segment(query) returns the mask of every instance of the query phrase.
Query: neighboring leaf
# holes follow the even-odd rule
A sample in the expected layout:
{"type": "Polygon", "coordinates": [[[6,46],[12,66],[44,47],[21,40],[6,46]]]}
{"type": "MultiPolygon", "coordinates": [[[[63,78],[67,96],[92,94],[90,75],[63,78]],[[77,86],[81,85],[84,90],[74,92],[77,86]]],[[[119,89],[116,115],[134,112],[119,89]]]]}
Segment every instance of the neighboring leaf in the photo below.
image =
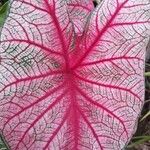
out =
{"type": "Polygon", "coordinates": [[[148,117],[149,115],[150,117],[150,111],[148,111],[141,119],[140,121],[142,121],[148,117]]]}
{"type": "Polygon", "coordinates": [[[5,23],[1,34],[0,55],[0,129],[7,142],[12,150],[86,150],[121,150],[129,141],[135,130],[135,126],[144,100],[144,60],[146,47],[150,33],[149,17],[150,5],[149,0],[105,0],[94,10],[90,14],[86,23],[86,27],[82,30],[74,30],[75,23],[71,13],[65,0],[42,0],[11,0],[10,13],[5,23]],[[79,41],[75,36],[79,31],[83,32],[82,37],[79,41]]]}
{"type": "Polygon", "coordinates": [[[78,35],[79,36],[81,36],[84,30],[85,24],[87,23],[87,19],[89,16],[89,15],[94,8],[94,5],[92,0],[67,0],[67,3],[69,7],[67,8],[69,8],[69,12],[71,20],[72,21],[74,25],[75,31],[78,35]]]}
{"type": "Polygon", "coordinates": [[[145,76],[149,76],[148,77],[150,76],[150,72],[145,72],[145,76]]]}
{"type": "Polygon", "coordinates": [[[3,136],[2,138],[0,133],[0,150],[9,150],[3,138],[3,136]]]}
{"type": "Polygon", "coordinates": [[[142,144],[146,142],[150,141],[150,136],[139,136],[135,137],[132,139],[136,141],[127,146],[128,148],[132,148],[140,144],[142,144]]]}

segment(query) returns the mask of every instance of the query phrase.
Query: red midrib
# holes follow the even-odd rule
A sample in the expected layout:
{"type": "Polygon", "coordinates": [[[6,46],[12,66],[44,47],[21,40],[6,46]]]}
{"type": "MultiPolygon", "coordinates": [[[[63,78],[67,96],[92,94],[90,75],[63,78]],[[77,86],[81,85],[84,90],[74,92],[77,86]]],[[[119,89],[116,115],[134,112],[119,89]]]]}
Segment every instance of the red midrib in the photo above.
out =
{"type": "MultiPolygon", "coordinates": [[[[78,150],[76,149],[78,149],[77,146],[78,148],[78,144],[79,138],[78,140],[79,136],[79,127],[80,129],[79,124],[79,118],[80,116],[77,110],[77,107],[79,107],[77,103],[76,92],[77,91],[73,90],[72,89],[70,95],[72,99],[71,102],[72,107],[71,105],[72,112],[71,117],[72,117],[71,121],[72,121],[73,128],[74,138],[75,144],[74,149],[78,150]]],[[[74,87],[72,88],[74,89],[74,87]]]]}
{"type": "Polygon", "coordinates": [[[70,114],[68,114],[69,118],[68,119],[72,126],[73,133],[74,139],[74,149],[76,149],[77,150],[79,137],[79,118],[80,116],[77,108],[79,107],[77,101],[77,96],[76,92],[77,92],[75,89],[76,84],[76,80],[74,76],[74,72],[70,69],[69,68],[66,72],[66,84],[68,91],[69,96],[68,94],[69,98],[70,96],[69,102],[70,100],[70,114]]]}

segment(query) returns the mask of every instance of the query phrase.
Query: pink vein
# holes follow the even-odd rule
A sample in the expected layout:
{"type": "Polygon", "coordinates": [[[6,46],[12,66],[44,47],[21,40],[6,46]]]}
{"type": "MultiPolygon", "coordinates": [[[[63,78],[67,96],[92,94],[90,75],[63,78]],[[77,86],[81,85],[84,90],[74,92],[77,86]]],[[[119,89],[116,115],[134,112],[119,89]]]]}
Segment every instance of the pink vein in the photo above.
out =
{"type": "Polygon", "coordinates": [[[141,7],[149,4],[144,4],[143,2],[142,4],[132,5],[126,6],[123,8],[128,8],[139,7],[140,6],[141,7]]]}
{"type": "Polygon", "coordinates": [[[106,59],[103,59],[96,61],[91,62],[83,63],[79,66],[81,66],[94,65],[98,63],[101,63],[109,61],[117,60],[121,59],[125,59],[125,60],[129,59],[133,60],[131,59],[136,59],[142,61],[144,60],[136,57],[132,57],[122,56],[120,57],[114,57],[106,59]]]}
{"type": "Polygon", "coordinates": [[[56,52],[52,50],[51,49],[44,46],[40,44],[34,42],[34,41],[19,39],[12,39],[10,40],[5,40],[1,41],[1,43],[6,42],[20,42],[18,43],[22,42],[32,45],[33,45],[41,49],[51,53],[54,54],[61,56],[62,56],[62,54],[58,52],[56,52]]]}
{"type": "Polygon", "coordinates": [[[2,89],[0,91],[1,92],[5,90],[6,88],[11,86],[12,85],[17,84],[21,82],[29,81],[41,78],[47,77],[51,75],[54,75],[63,73],[63,71],[52,71],[54,72],[50,72],[43,74],[35,76],[30,77],[32,76],[30,76],[25,78],[19,79],[18,79],[15,81],[7,85],[2,89]]]}
{"type": "Polygon", "coordinates": [[[119,121],[122,125],[124,129],[124,131],[128,137],[128,133],[124,124],[122,120],[116,115],[108,109],[102,105],[98,103],[95,101],[94,101],[89,97],[80,89],[77,87],[76,86],[77,91],[84,97],[85,97],[86,100],[92,104],[102,109],[103,110],[104,110],[109,114],[111,115],[119,121]]]}
{"type": "Polygon", "coordinates": [[[25,136],[32,127],[43,117],[46,113],[52,109],[52,107],[53,107],[59,102],[61,102],[59,101],[63,98],[67,91],[65,91],[65,92],[58,96],[54,102],[47,107],[47,109],[46,109],[38,116],[36,118],[33,122],[24,133],[23,135],[16,146],[16,149],[18,149],[19,145],[23,140],[25,136]]]}
{"type": "Polygon", "coordinates": [[[93,84],[104,87],[116,89],[128,92],[132,94],[134,96],[140,101],[141,101],[141,100],[138,95],[134,93],[129,89],[128,89],[121,87],[113,85],[107,84],[98,83],[94,81],[92,81],[88,79],[83,78],[80,76],[74,73],[75,76],[81,80],[85,82],[87,82],[91,84],[93,84]]]}
{"type": "Polygon", "coordinates": [[[141,21],[137,22],[130,22],[116,23],[112,24],[108,27],[118,26],[129,25],[139,24],[150,23],[150,21],[141,21]]]}

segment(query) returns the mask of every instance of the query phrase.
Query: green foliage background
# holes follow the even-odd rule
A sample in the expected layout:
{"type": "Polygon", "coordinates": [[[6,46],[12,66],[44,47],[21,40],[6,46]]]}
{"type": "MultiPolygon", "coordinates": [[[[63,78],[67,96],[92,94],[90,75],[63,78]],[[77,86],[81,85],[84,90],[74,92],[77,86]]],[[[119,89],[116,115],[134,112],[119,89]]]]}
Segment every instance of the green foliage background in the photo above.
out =
{"type": "Polygon", "coordinates": [[[0,3],[1,7],[0,5],[0,26],[2,26],[6,17],[8,10],[7,12],[9,5],[8,3],[10,2],[7,0],[2,0],[4,1],[1,0],[0,3]]]}

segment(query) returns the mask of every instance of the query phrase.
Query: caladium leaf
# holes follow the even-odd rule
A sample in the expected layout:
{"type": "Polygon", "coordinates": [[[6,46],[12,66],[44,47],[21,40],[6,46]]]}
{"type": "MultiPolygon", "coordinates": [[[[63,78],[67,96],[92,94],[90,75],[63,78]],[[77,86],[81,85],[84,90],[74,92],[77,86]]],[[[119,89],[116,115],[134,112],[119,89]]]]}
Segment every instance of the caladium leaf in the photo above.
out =
{"type": "Polygon", "coordinates": [[[50,149],[63,150],[96,150],[119,150],[123,148],[130,139],[135,129],[135,125],[143,103],[144,97],[144,79],[143,75],[144,69],[144,58],[150,30],[150,15],[150,5],[149,0],[104,0],[92,13],[86,22],[86,26],[83,34],[80,40],[76,39],[76,34],[73,21],[70,21],[71,12],[68,12],[68,4],[66,0],[31,0],[12,0],[10,8],[10,13],[5,23],[1,34],[0,53],[0,129],[2,133],[9,145],[11,150],[46,150],[50,149]]]}

